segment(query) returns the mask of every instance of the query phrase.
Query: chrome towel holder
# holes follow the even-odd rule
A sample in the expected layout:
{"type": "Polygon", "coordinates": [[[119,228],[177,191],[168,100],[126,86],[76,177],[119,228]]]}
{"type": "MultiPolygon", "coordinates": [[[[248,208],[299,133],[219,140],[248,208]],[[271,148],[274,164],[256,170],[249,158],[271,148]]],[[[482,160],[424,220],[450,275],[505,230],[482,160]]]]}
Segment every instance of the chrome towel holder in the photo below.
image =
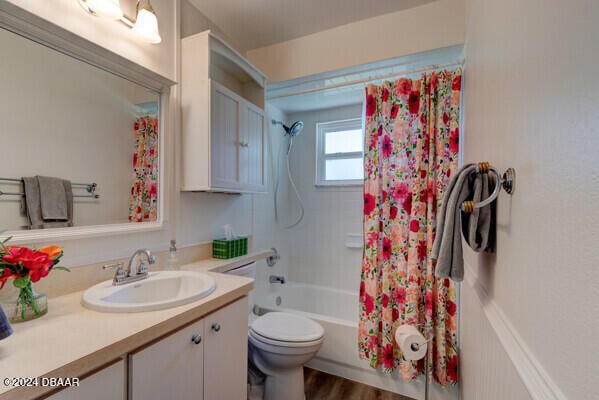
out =
{"type": "Polygon", "coordinates": [[[495,176],[495,188],[491,195],[486,199],[478,203],[471,201],[464,201],[461,206],[461,210],[465,212],[470,213],[491,203],[496,200],[502,187],[508,194],[513,195],[515,188],[516,171],[512,168],[508,168],[502,176],[495,168],[491,167],[490,162],[479,162],[476,168],[476,173],[481,174],[487,174],[491,171],[495,176]]]}

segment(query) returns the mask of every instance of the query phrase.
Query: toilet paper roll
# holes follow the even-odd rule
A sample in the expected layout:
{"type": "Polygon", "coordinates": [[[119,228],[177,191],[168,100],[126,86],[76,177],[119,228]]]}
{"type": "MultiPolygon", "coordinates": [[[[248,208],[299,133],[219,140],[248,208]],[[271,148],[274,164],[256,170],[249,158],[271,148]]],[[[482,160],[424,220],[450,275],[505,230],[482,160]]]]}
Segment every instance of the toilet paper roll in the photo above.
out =
{"type": "Polygon", "coordinates": [[[417,328],[411,325],[400,325],[395,332],[395,340],[402,352],[403,356],[406,360],[420,360],[426,355],[427,347],[426,338],[419,332],[417,328]]]}

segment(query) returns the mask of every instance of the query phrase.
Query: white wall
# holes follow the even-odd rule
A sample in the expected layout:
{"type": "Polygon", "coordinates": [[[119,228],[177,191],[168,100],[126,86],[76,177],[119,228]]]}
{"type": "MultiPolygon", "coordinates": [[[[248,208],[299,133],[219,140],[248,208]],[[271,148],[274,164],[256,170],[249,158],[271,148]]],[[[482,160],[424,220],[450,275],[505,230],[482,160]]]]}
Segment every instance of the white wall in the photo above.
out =
{"type": "Polygon", "coordinates": [[[247,51],[247,58],[266,74],[270,82],[276,82],[367,63],[463,43],[465,32],[465,0],[440,0],[424,5],[345,25],[273,45],[247,51]]]}
{"type": "MultiPolygon", "coordinates": [[[[305,206],[305,216],[300,224],[286,232],[290,244],[289,277],[290,281],[312,284],[357,292],[359,287],[362,251],[345,247],[344,238],[347,233],[360,234],[362,230],[362,187],[336,187],[316,188],[315,183],[315,167],[316,123],[360,117],[362,113],[362,105],[355,105],[332,109],[290,114],[288,119],[289,123],[301,119],[304,123],[304,129],[294,142],[290,160],[292,175],[305,206]]],[[[298,206],[289,190],[286,191],[292,201],[281,201],[281,214],[287,223],[292,213],[296,212],[298,206]]],[[[288,180],[285,168],[283,168],[282,181],[288,180]]]]}
{"type": "Polygon", "coordinates": [[[599,3],[594,0],[557,1],[519,0],[494,1],[470,0],[468,32],[466,41],[465,106],[465,162],[487,160],[501,170],[512,167],[517,170],[516,191],[512,197],[501,192],[498,203],[497,255],[485,257],[466,253],[468,269],[462,291],[463,398],[468,399],[504,399],[599,399],[597,356],[599,352],[598,332],[599,272],[599,214],[596,207],[599,196],[599,80],[596,76],[596,67],[599,62],[599,29],[595,20],[599,14],[599,3]],[[493,390],[499,383],[505,387],[518,387],[510,396],[493,390]],[[495,356],[486,359],[482,355],[499,353],[502,361],[489,367],[495,356]],[[486,318],[488,322],[481,323],[477,318],[486,318]]]}

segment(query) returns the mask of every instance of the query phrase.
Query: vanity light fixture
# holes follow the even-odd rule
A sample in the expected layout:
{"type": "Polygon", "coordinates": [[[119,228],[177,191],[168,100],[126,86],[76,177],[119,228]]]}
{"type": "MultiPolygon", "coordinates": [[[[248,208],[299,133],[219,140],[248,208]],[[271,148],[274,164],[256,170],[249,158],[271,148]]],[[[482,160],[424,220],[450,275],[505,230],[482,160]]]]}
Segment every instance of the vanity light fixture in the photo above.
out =
{"type": "Polygon", "coordinates": [[[91,14],[116,20],[123,18],[123,13],[120,4],[119,0],[79,0],[80,4],[85,10],[91,14]]]}
{"type": "Polygon", "coordinates": [[[133,30],[143,41],[154,44],[160,43],[162,39],[159,33],[157,16],[151,4],[150,0],[145,0],[143,6],[141,0],[137,0],[136,7],[136,17],[134,21],[124,15],[121,9],[119,0],[78,0],[83,9],[92,15],[114,19],[124,24],[133,30]]]}
{"type": "Polygon", "coordinates": [[[149,0],[146,1],[145,5],[140,7],[140,0],[138,0],[136,8],[136,20],[132,30],[149,43],[158,44],[162,40],[158,30],[158,23],[156,14],[149,0]]]}

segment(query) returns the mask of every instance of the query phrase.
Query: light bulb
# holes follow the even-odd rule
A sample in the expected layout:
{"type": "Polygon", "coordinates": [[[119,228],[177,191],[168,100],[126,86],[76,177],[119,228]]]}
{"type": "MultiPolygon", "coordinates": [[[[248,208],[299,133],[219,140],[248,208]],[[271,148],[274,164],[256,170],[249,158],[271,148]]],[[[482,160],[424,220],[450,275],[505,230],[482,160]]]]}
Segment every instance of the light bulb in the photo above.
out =
{"type": "Polygon", "coordinates": [[[117,20],[121,19],[123,17],[123,13],[121,9],[119,0],[86,0],[86,4],[89,9],[95,14],[99,16],[117,20]]]}
{"type": "Polygon", "coordinates": [[[158,23],[157,18],[150,5],[148,8],[144,7],[139,10],[135,24],[132,29],[132,30],[146,41],[150,43],[156,44],[161,42],[161,38],[158,29],[158,23]]]}

